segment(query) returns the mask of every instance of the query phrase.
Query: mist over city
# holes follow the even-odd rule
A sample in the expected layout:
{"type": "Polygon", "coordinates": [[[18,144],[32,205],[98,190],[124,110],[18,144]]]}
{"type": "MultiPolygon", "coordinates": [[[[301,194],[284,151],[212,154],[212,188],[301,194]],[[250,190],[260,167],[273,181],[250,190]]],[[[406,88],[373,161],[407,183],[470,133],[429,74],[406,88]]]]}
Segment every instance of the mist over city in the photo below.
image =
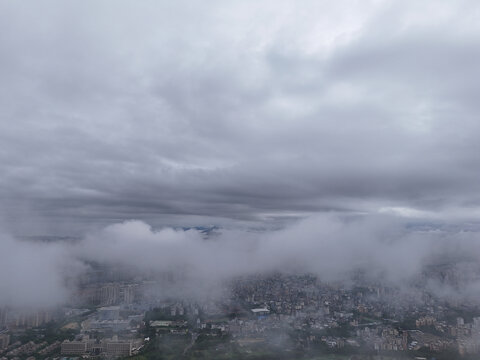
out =
{"type": "Polygon", "coordinates": [[[298,359],[319,360],[478,359],[480,352],[480,102],[480,4],[474,1],[305,0],[249,1],[57,1],[0,1],[0,360],[59,360],[87,358],[176,359],[298,359]]]}

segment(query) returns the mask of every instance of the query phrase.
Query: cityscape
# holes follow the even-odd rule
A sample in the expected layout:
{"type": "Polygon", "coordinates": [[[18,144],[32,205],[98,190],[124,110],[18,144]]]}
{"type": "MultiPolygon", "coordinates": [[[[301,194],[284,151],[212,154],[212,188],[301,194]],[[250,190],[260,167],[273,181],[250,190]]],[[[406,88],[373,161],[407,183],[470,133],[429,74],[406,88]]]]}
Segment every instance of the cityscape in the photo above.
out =
{"type": "Polygon", "coordinates": [[[469,0],[0,0],[0,360],[480,360],[480,1],[469,0]]]}
{"type": "MultiPolygon", "coordinates": [[[[65,359],[79,358],[186,359],[208,358],[217,359],[441,359],[477,359],[480,352],[480,308],[477,301],[437,296],[426,290],[422,283],[439,274],[425,272],[417,283],[406,289],[372,282],[362,278],[361,274],[352,274],[352,281],[348,284],[340,282],[322,282],[317,275],[275,273],[239,276],[224,282],[221,293],[193,297],[171,296],[168,289],[183,280],[170,273],[159,276],[133,279],[99,266],[87,274],[68,302],[57,307],[33,310],[3,307],[0,313],[0,360],[65,359]]],[[[454,268],[441,268],[442,276],[460,282],[454,268]]]]}

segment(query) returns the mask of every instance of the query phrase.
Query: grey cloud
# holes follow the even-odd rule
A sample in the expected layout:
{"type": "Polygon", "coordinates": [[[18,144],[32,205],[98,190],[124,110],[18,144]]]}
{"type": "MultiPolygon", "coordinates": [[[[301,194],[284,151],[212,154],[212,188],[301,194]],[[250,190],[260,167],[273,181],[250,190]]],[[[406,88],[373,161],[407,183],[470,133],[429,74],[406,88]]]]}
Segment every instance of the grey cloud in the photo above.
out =
{"type": "Polygon", "coordinates": [[[100,230],[93,230],[85,237],[75,242],[34,242],[2,236],[3,251],[0,255],[0,305],[46,306],[60,303],[68,299],[75,287],[78,276],[84,273],[91,262],[128,270],[131,275],[175,273],[179,280],[170,290],[187,291],[187,296],[200,296],[204,290],[221,292],[225,282],[237,276],[278,272],[315,274],[323,281],[339,281],[348,284],[355,274],[362,273],[369,281],[379,281],[408,290],[413,283],[424,283],[427,289],[443,297],[471,297],[478,293],[480,253],[478,231],[465,231],[460,229],[420,228],[402,218],[394,216],[359,216],[317,215],[291,224],[281,229],[262,231],[223,229],[207,239],[198,231],[167,228],[154,229],[143,221],[129,221],[110,225],[100,230]],[[436,276],[440,271],[428,271],[432,267],[443,266],[448,263],[451,279],[444,281],[436,276]]]}
{"type": "MultiPolygon", "coordinates": [[[[135,217],[158,225],[179,224],[250,222],[254,226],[262,220],[330,211],[373,214],[386,207],[402,207],[433,212],[446,219],[457,208],[464,214],[479,208],[478,155],[477,89],[478,27],[469,15],[479,6],[474,2],[376,3],[361,4],[308,2],[301,6],[292,2],[177,3],[157,2],[132,3],[51,2],[45,4],[4,2],[1,6],[0,56],[0,142],[2,215],[15,233],[83,231],[135,217]]],[[[459,221],[468,221],[476,217],[467,215],[459,221]]]]}
{"type": "Polygon", "coordinates": [[[440,262],[446,257],[452,259],[452,265],[469,261],[478,262],[478,233],[469,233],[461,231],[434,229],[416,229],[399,217],[385,216],[365,216],[348,218],[332,215],[322,215],[295,222],[282,229],[257,232],[222,229],[218,235],[207,240],[196,230],[175,230],[167,228],[155,230],[141,221],[130,221],[109,226],[98,232],[92,233],[75,247],[74,254],[79,257],[113,265],[122,264],[140,271],[186,271],[186,275],[196,277],[201,281],[212,280],[226,280],[233,276],[276,271],[312,272],[324,280],[347,280],[355,271],[363,271],[371,279],[381,279],[404,285],[421,275],[427,266],[440,262]]]}
{"type": "Polygon", "coordinates": [[[85,270],[85,266],[70,256],[70,251],[67,247],[60,244],[36,243],[18,240],[2,232],[1,237],[2,250],[0,254],[0,306],[31,307],[47,307],[61,304],[69,299],[70,293],[74,288],[76,276],[85,270]]]}

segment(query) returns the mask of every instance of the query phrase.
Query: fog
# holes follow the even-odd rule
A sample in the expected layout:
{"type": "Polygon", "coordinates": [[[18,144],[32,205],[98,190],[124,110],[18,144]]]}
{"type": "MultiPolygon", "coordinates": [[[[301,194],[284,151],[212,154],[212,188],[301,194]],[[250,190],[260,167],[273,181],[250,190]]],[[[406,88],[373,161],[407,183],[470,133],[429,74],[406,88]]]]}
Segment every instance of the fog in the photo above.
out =
{"type": "Polygon", "coordinates": [[[323,281],[349,283],[354,276],[404,287],[415,282],[442,296],[474,297],[480,290],[477,274],[479,261],[480,170],[479,113],[480,2],[471,0],[451,1],[293,1],[101,1],[4,1],[0,1],[0,216],[0,303],[11,306],[45,306],[65,303],[94,264],[117,267],[134,276],[176,274],[178,287],[163,291],[215,293],[227,280],[237,276],[277,272],[315,274],[323,281]],[[29,235],[77,236],[79,241],[34,241],[29,235]],[[207,235],[196,227],[219,227],[207,235]]]}
{"type": "Polygon", "coordinates": [[[73,257],[69,245],[52,243],[30,242],[16,239],[8,235],[1,234],[0,267],[0,305],[24,307],[47,307],[60,304],[68,299],[72,289],[69,285],[74,278],[85,270],[84,265],[73,257]]]}
{"type": "Polygon", "coordinates": [[[77,283],[78,277],[87,272],[91,263],[120,268],[134,276],[147,274],[154,277],[167,273],[174,274],[175,283],[168,288],[157,290],[164,295],[180,295],[191,296],[222,291],[224,282],[237,276],[278,272],[298,274],[310,273],[318,276],[321,281],[350,283],[355,275],[361,273],[365,281],[378,282],[408,289],[414,282],[424,281],[427,289],[440,296],[473,296],[480,291],[480,254],[478,233],[470,231],[442,230],[434,227],[414,226],[403,218],[387,215],[346,217],[330,214],[310,217],[278,230],[217,229],[208,235],[201,231],[167,228],[154,229],[142,221],[134,220],[113,224],[73,242],[20,240],[4,234],[0,259],[0,303],[12,306],[43,306],[59,304],[68,300],[77,283]],[[429,267],[447,264],[458,278],[440,280],[434,273],[425,275],[429,267]]]}

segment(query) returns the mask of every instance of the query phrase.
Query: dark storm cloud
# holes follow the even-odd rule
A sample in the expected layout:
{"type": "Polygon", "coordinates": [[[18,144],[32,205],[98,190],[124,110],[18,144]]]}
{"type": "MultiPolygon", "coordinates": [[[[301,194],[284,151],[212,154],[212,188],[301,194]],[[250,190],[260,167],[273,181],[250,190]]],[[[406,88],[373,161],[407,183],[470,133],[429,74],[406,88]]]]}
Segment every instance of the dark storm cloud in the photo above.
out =
{"type": "Polygon", "coordinates": [[[238,223],[298,216],[328,210],[357,213],[391,212],[404,216],[437,219],[469,220],[478,216],[480,152],[478,112],[479,48],[478,5],[474,2],[336,2],[231,2],[103,2],[25,2],[3,1],[0,6],[0,150],[2,215],[15,232],[66,232],[133,218],[147,220],[150,224],[238,223]]]}

